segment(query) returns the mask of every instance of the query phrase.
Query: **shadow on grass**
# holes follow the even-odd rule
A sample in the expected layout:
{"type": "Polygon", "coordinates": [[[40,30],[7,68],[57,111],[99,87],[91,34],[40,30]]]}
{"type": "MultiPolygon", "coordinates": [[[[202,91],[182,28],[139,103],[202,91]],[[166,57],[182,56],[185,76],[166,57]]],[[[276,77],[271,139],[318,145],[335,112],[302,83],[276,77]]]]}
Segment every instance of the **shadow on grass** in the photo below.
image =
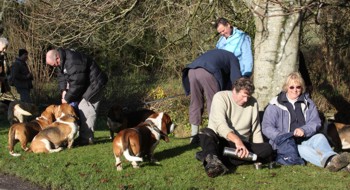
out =
{"type": "MultiPolygon", "coordinates": [[[[169,149],[164,150],[155,154],[155,157],[159,160],[167,159],[178,156],[185,152],[198,147],[198,145],[186,144],[185,145],[179,146],[169,149]]],[[[194,159],[194,154],[193,157],[194,159]]]]}
{"type": "MultiPolygon", "coordinates": [[[[171,158],[180,155],[185,152],[198,147],[198,145],[185,144],[187,145],[179,146],[175,147],[170,149],[164,150],[160,152],[156,152],[155,155],[155,156],[157,160],[161,160],[171,158]]],[[[95,144],[99,144],[110,143],[113,141],[107,137],[98,137],[96,138],[95,139],[95,144]]]]}
{"type": "Polygon", "coordinates": [[[106,137],[97,137],[93,140],[95,140],[94,143],[96,144],[100,144],[111,143],[113,140],[108,137],[110,136],[106,137]]]}

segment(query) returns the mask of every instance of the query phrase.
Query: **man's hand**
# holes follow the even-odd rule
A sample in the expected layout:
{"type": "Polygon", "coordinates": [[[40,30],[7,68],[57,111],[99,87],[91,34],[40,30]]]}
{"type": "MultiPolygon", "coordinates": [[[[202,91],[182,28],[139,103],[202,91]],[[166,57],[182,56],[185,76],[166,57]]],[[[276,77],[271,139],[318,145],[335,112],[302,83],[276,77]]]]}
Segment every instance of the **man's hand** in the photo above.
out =
{"type": "Polygon", "coordinates": [[[61,103],[66,103],[68,102],[64,99],[66,92],[66,91],[62,91],[61,103]]]}
{"type": "Polygon", "coordinates": [[[245,146],[241,139],[235,134],[232,132],[230,132],[227,136],[227,138],[231,141],[235,143],[236,149],[236,153],[240,158],[244,158],[248,157],[249,153],[249,151],[245,146]]]}

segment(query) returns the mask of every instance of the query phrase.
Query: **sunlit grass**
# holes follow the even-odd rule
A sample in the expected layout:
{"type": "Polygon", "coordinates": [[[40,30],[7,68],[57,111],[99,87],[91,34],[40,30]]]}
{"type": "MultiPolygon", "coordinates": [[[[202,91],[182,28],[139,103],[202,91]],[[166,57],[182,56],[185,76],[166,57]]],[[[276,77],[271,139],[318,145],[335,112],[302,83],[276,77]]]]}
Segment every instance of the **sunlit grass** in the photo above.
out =
{"type": "MultiPolygon", "coordinates": [[[[157,80],[147,83],[144,76],[129,76],[129,78],[114,80],[108,86],[105,93],[106,99],[101,108],[106,111],[112,104],[118,103],[127,107],[133,103],[153,102],[145,105],[155,110],[169,113],[177,127],[168,144],[162,140],[156,150],[155,157],[160,161],[160,165],[152,165],[147,162],[141,163],[141,169],[133,169],[130,163],[123,160],[124,170],[119,173],[115,167],[115,161],[112,151],[112,145],[106,123],[106,118],[103,112],[99,115],[95,135],[97,144],[83,147],[77,147],[57,153],[49,154],[42,154],[24,153],[17,144],[15,151],[23,154],[19,157],[13,157],[8,154],[7,145],[7,136],[9,125],[5,116],[0,116],[0,172],[15,175],[51,189],[182,189],[269,189],[350,189],[350,178],[349,173],[343,172],[331,173],[324,169],[310,165],[304,166],[288,166],[272,169],[264,168],[256,171],[252,165],[239,166],[234,172],[213,179],[207,176],[201,163],[195,159],[195,154],[200,148],[189,144],[189,139],[181,139],[190,135],[190,126],[188,122],[188,113],[189,97],[184,96],[180,79],[157,80]],[[129,87],[125,85],[133,81],[129,87]]],[[[208,118],[205,114],[202,128],[207,124],[208,118]]]]}
{"type": "MultiPolygon", "coordinates": [[[[22,153],[22,157],[13,157],[9,155],[6,147],[8,126],[6,122],[1,117],[0,140],[1,145],[0,154],[0,171],[18,176],[46,187],[54,189],[348,189],[350,186],[350,177],[348,173],[343,172],[331,173],[324,169],[310,165],[304,166],[288,166],[272,169],[264,168],[260,170],[255,170],[252,165],[239,166],[235,172],[212,179],[206,175],[200,162],[195,159],[195,154],[200,148],[188,144],[188,139],[177,139],[177,137],[172,137],[169,143],[161,142],[157,148],[155,156],[159,161],[161,165],[152,165],[147,162],[141,163],[141,169],[136,169],[132,168],[131,164],[124,161],[124,171],[118,172],[114,166],[115,162],[112,151],[112,146],[107,129],[101,129],[96,132],[97,144],[83,147],[78,147],[57,153],[49,154],[41,154],[25,153],[16,146],[16,151],[22,153]]],[[[104,121],[99,120],[101,126],[104,121]]]]}

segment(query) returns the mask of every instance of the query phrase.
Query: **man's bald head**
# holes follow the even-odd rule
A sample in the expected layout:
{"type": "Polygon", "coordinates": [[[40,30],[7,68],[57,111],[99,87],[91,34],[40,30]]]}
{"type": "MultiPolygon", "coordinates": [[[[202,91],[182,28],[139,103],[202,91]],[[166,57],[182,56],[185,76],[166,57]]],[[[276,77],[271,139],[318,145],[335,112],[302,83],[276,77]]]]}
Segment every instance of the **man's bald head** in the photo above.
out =
{"type": "Polygon", "coordinates": [[[54,67],[58,67],[60,64],[60,59],[59,54],[57,50],[49,50],[46,55],[46,64],[47,64],[54,67]]]}

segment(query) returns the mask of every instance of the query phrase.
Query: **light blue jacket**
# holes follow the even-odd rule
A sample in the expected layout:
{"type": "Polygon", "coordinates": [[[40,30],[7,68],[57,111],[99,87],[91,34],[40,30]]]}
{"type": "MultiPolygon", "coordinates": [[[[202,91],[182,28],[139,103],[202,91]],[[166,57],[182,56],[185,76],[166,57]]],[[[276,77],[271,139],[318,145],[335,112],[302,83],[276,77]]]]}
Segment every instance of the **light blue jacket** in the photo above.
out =
{"type": "MultiPolygon", "coordinates": [[[[290,132],[290,114],[287,108],[283,105],[278,102],[278,96],[275,96],[269,103],[265,111],[263,116],[262,127],[262,131],[265,136],[269,139],[269,142],[272,146],[274,150],[277,147],[274,141],[277,136],[290,132]]],[[[318,131],[321,126],[321,122],[316,105],[308,96],[309,95],[305,94],[305,99],[303,104],[301,104],[302,111],[305,118],[305,125],[300,128],[304,131],[305,137],[310,137],[314,135],[318,131]]]]}
{"type": "Polygon", "coordinates": [[[223,36],[220,37],[216,45],[217,50],[218,49],[223,49],[233,53],[238,58],[240,65],[240,69],[242,76],[245,76],[250,77],[252,73],[253,67],[253,59],[251,47],[251,40],[249,36],[245,33],[237,28],[233,28],[233,30],[232,35],[227,38],[227,39],[223,36]]]}

